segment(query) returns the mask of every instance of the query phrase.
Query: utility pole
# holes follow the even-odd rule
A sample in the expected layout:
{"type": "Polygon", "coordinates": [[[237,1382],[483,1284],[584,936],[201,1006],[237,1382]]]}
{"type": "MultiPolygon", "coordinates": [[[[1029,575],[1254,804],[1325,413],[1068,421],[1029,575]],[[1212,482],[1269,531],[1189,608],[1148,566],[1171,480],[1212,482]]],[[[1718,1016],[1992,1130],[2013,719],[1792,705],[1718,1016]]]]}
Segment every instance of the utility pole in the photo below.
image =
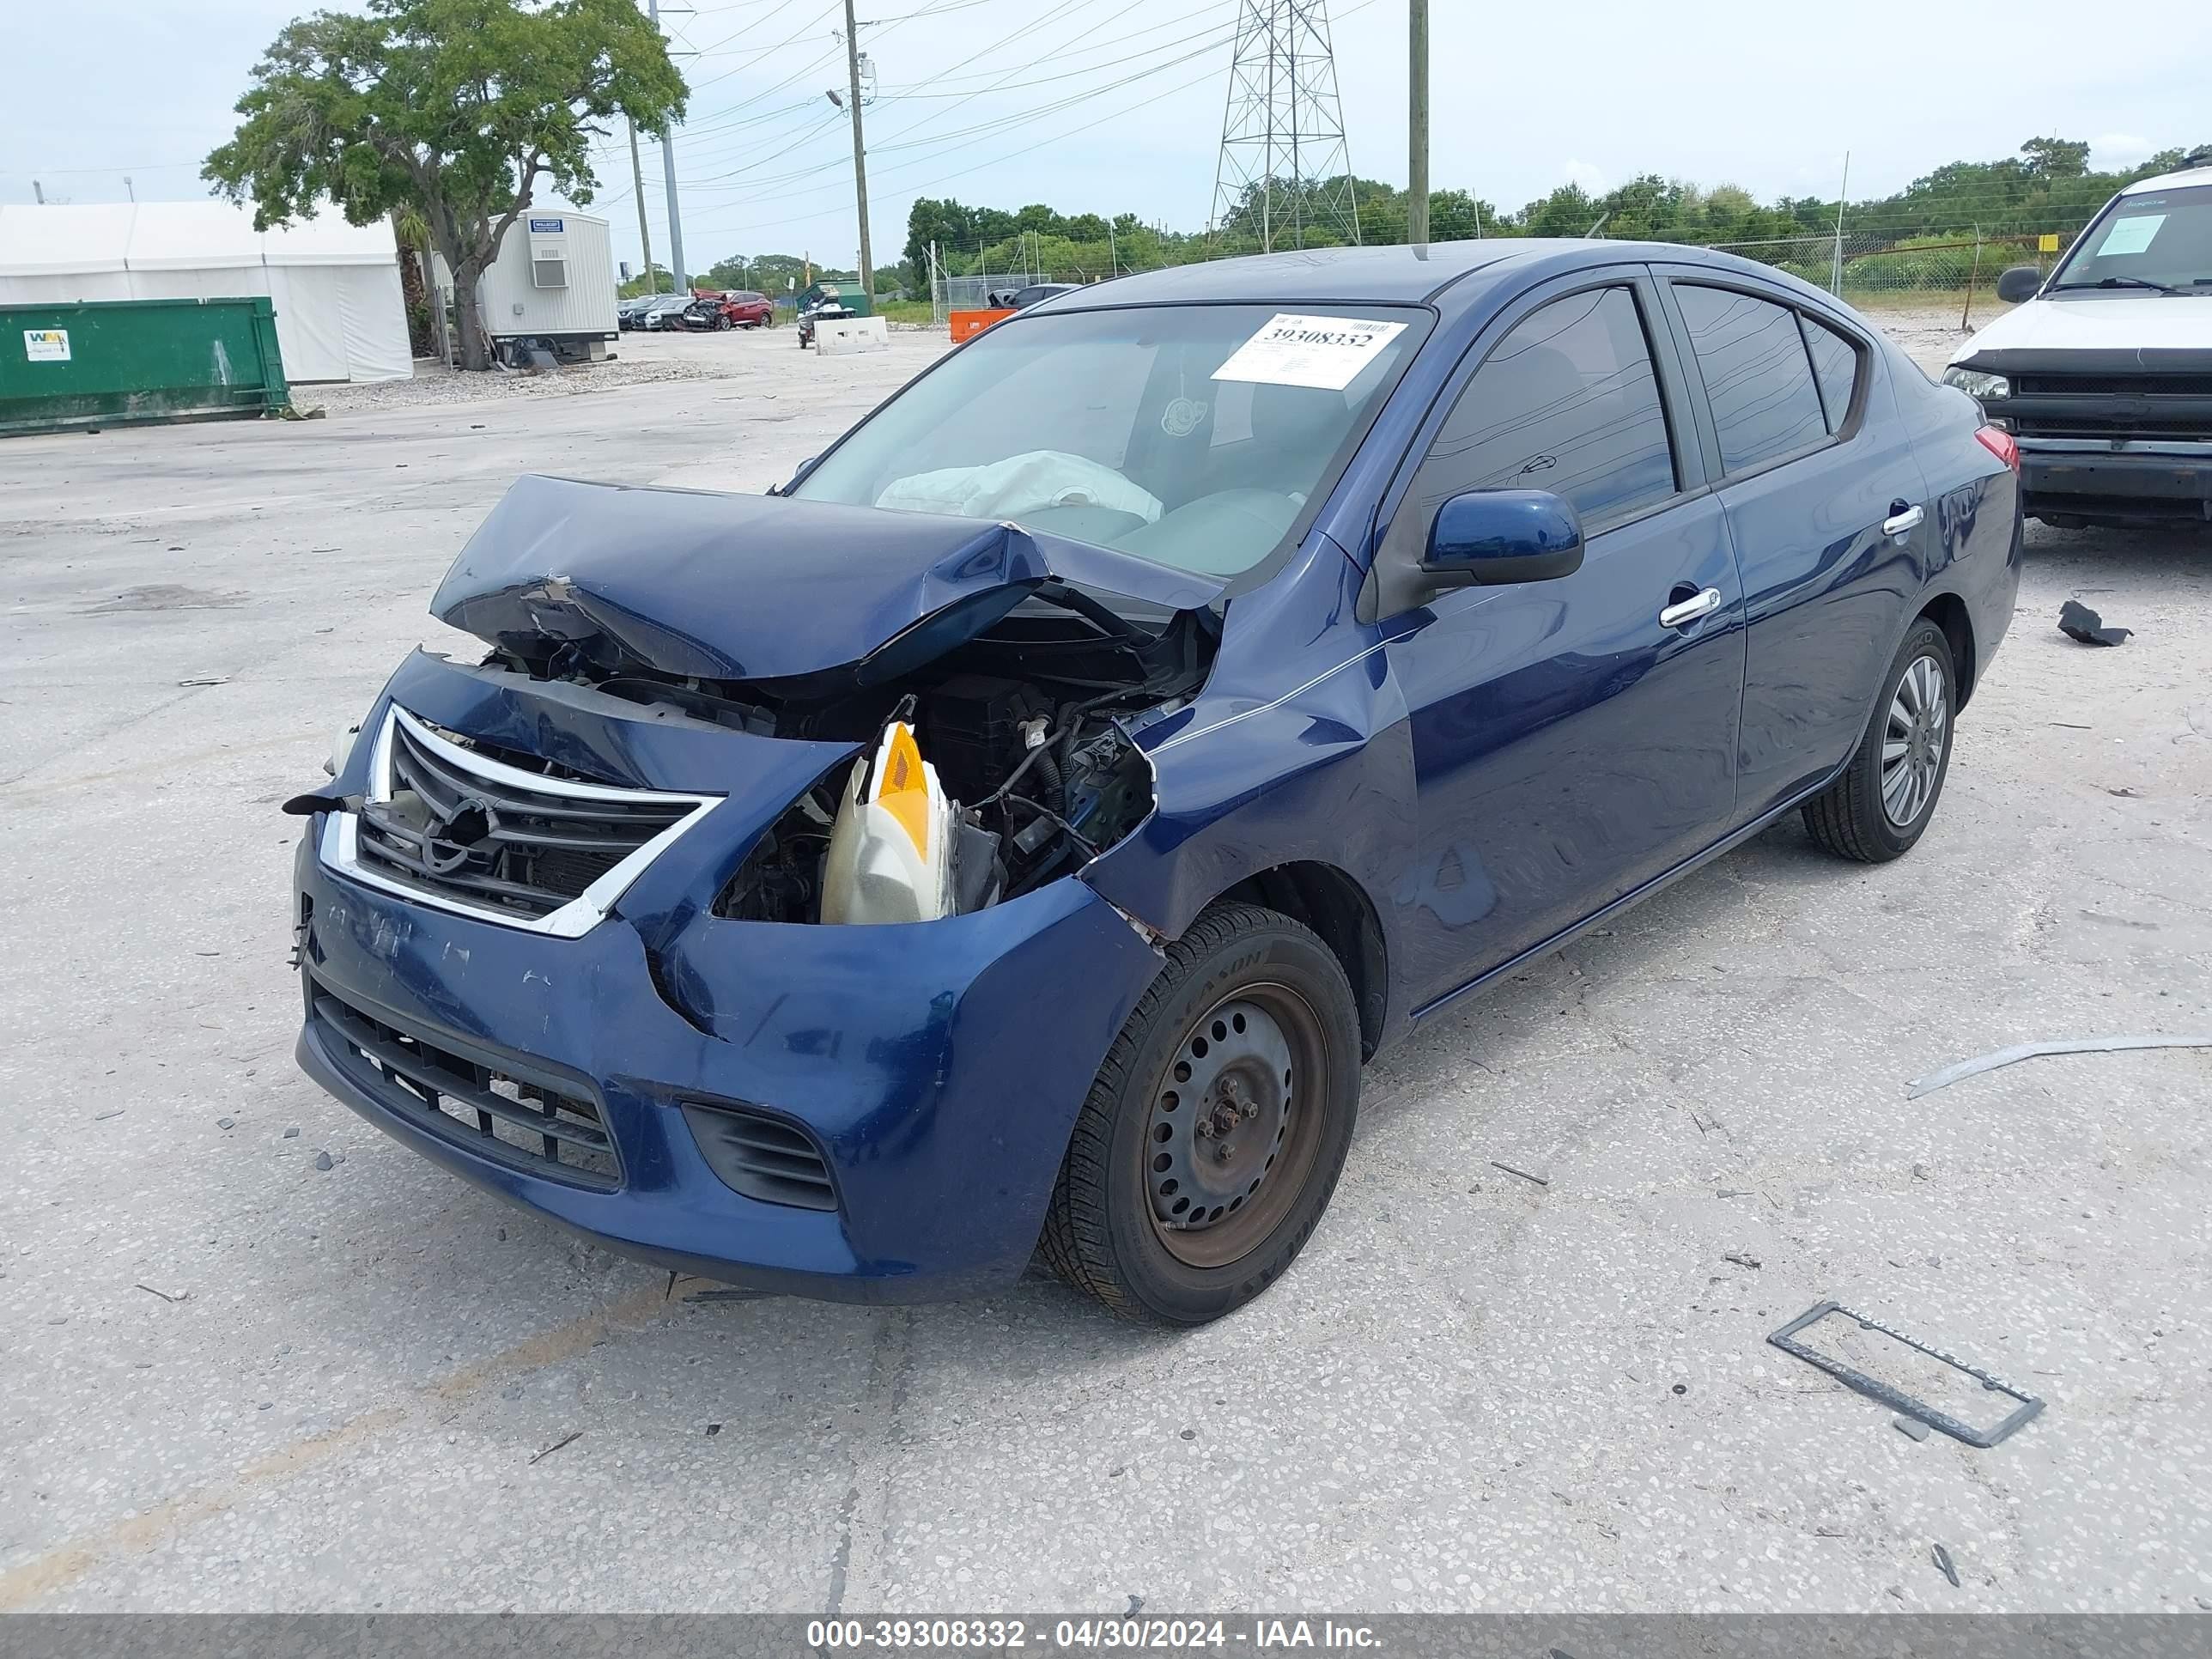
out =
{"type": "Polygon", "coordinates": [[[36,203],[41,205],[45,204],[42,185],[40,181],[33,179],[34,197],[36,203]]]}
{"type": "Polygon", "coordinates": [[[641,161],[634,120],[629,125],[629,143],[633,171],[633,185],[638,219],[645,275],[648,283],[648,292],[658,293],[658,287],[651,252],[648,217],[643,191],[641,161]]]}
{"type": "Polygon", "coordinates": [[[874,289],[865,162],[860,75],[854,0],[844,0],[848,65],[848,82],[860,246],[859,251],[861,285],[870,309],[872,313],[874,289]]]}
{"type": "Polygon", "coordinates": [[[1429,240],[1429,0],[1409,0],[1409,180],[1407,194],[1407,234],[1409,243],[1419,247],[1429,240]]]}
{"type": "Polygon", "coordinates": [[[131,203],[135,204],[135,185],[131,175],[123,175],[123,180],[125,185],[127,196],[131,203]]]}
{"type": "Polygon", "coordinates": [[[1847,198],[1850,152],[1846,151],[1844,159],[1834,237],[1831,291],[1840,298],[1843,270],[1843,246],[1842,242],[1845,202],[1847,198]]]}
{"type": "MultiPolygon", "coordinates": [[[[672,148],[674,128],[672,123],[662,137],[662,144],[674,292],[684,293],[688,288],[681,233],[677,179],[672,148]]],[[[658,32],[659,17],[659,0],[647,0],[648,15],[658,32]]]]}

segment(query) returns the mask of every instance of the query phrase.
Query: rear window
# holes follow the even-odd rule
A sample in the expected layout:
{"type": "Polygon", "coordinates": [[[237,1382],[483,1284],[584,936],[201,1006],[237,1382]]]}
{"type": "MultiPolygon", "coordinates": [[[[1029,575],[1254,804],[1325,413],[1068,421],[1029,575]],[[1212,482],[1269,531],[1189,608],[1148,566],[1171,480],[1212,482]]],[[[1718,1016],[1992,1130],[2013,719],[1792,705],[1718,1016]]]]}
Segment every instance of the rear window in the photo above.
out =
{"type": "Polygon", "coordinates": [[[1830,432],[1839,431],[1848,419],[1861,362],[1856,347],[1840,334],[1801,313],[1800,320],[1814,368],[1815,374],[1830,432]]]}
{"type": "Polygon", "coordinates": [[[1732,290],[1678,283],[1674,289],[1690,335],[1714,421],[1725,472],[1742,472],[1822,440],[1831,430],[1794,310],[1732,290]]]}

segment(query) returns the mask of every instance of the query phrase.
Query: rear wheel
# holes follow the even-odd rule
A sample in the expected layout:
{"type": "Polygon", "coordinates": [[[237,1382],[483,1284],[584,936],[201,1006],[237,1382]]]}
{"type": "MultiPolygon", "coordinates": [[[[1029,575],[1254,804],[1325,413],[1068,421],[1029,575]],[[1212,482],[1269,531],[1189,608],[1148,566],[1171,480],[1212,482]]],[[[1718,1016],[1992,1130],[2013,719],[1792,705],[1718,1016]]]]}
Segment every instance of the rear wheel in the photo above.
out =
{"type": "Polygon", "coordinates": [[[1879,862],[1897,858],[1913,847],[1930,821],[1948,773],[1956,703],[1955,667],[1948,639],[1935,623],[1923,617],[1911,630],[1894,661],[1861,745],[1841,777],[1802,808],[1804,823],[1814,840],[1830,853],[1857,861],[1879,862]]]}
{"type": "Polygon", "coordinates": [[[1125,1317],[1182,1326],[1202,1323],[1230,1312],[1261,1292],[1296,1257],[1327,1206],[1349,1147],[1359,1090],[1359,1031],[1352,990],[1336,957],[1304,927],[1255,905],[1215,905],[1167,951],[1167,962],[1115,1041],[1078,1120],[1041,1238],[1040,1253],[1062,1277],[1125,1317]]]}

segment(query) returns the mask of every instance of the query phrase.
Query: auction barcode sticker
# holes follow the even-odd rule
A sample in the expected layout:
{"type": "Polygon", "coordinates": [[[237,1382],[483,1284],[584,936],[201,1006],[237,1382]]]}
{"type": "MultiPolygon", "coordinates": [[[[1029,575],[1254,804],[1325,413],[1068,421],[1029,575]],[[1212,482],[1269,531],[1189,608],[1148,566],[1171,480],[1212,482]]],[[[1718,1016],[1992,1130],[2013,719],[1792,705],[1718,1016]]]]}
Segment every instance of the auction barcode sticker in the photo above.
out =
{"type": "Polygon", "coordinates": [[[1211,376],[1215,380],[1245,381],[1341,391],[1407,325],[1402,323],[1335,317],[1278,313],[1232,354],[1211,376]]]}

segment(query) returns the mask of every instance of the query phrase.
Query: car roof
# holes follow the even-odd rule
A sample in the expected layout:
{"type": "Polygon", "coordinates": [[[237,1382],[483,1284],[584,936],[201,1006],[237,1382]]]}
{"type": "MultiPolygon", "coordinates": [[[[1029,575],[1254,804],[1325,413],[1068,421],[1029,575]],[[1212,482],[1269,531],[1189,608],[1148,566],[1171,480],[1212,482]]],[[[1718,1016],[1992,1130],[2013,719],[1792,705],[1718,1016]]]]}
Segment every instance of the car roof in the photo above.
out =
{"type": "Polygon", "coordinates": [[[2170,188],[2199,185],[2212,185],[2212,165],[2188,168],[2136,181],[2123,187],[2119,194],[2127,196],[2170,188]]]}
{"type": "Polygon", "coordinates": [[[1706,265],[1794,287],[1784,272],[1733,256],[1683,245],[1606,240],[1512,237],[1433,243],[1420,248],[1401,245],[1291,251],[1176,266],[1121,276],[1054,296],[1038,307],[1057,313],[1127,305],[1213,302],[1423,303],[1456,286],[1460,298],[1542,264],[1569,266],[1578,254],[1589,264],[1657,261],[1706,265]]]}

